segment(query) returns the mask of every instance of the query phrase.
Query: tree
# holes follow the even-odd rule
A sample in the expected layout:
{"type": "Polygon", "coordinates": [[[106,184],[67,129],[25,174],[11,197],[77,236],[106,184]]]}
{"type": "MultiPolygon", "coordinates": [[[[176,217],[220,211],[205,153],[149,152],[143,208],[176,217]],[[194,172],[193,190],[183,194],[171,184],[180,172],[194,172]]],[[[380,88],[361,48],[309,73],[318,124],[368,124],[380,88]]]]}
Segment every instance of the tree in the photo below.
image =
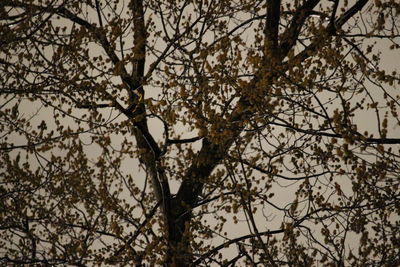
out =
{"type": "Polygon", "coordinates": [[[23,264],[90,266],[107,264],[149,266],[397,266],[400,262],[400,192],[399,75],[387,59],[399,52],[399,24],[400,4],[393,0],[321,1],[197,0],[175,1],[138,0],[124,1],[92,0],[1,0],[0,5],[0,88],[1,100],[0,261],[2,265],[23,264]]]}

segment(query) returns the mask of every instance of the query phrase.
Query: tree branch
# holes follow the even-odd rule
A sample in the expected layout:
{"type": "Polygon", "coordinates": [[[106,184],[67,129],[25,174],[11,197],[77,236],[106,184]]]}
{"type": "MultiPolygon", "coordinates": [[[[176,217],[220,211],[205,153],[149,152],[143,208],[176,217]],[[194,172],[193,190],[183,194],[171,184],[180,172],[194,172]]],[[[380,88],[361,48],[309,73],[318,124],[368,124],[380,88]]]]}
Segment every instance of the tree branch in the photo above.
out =
{"type": "Polygon", "coordinates": [[[281,1],[279,0],[267,0],[267,13],[265,27],[264,31],[265,35],[266,49],[267,53],[271,53],[272,54],[268,56],[276,57],[278,56],[277,54],[279,27],[280,15],[280,11],[281,1]]]}
{"type": "Polygon", "coordinates": [[[337,30],[343,26],[348,20],[364,7],[368,0],[360,0],[355,4],[339,18],[333,23],[335,24],[330,23],[324,31],[312,41],[312,43],[294,57],[295,62],[299,62],[303,61],[309,57],[320,47],[328,40],[327,36],[328,37],[336,35],[337,30]]]}
{"type": "MultiPolygon", "coordinates": [[[[283,127],[294,130],[294,131],[308,134],[316,136],[323,136],[341,139],[345,138],[343,136],[339,134],[323,132],[315,130],[307,130],[295,127],[290,125],[273,122],[270,123],[270,124],[283,127]]],[[[382,144],[400,144],[400,138],[367,138],[358,133],[353,133],[356,134],[359,140],[367,143],[382,144]]]]}
{"type": "Polygon", "coordinates": [[[296,44],[298,37],[307,17],[311,14],[313,9],[321,0],[308,0],[297,10],[292,19],[289,26],[282,35],[281,38],[280,49],[282,58],[286,56],[290,49],[296,44]]]}
{"type": "Polygon", "coordinates": [[[335,24],[336,28],[338,28],[342,27],[345,23],[365,6],[368,1],[369,0],[358,0],[354,5],[339,18],[336,20],[335,24]]]}
{"type": "Polygon", "coordinates": [[[200,140],[204,138],[204,136],[198,136],[196,137],[184,139],[167,139],[167,144],[183,144],[195,142],[200,140]]]}

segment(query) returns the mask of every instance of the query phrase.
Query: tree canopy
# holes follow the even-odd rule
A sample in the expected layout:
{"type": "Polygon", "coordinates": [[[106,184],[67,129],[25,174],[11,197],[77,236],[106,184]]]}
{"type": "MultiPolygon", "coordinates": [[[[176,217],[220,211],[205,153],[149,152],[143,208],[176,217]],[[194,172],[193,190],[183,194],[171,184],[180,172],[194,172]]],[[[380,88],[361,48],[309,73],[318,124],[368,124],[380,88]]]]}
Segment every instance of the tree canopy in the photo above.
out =
{"type": "Polygon", "coordinates": [[[129,0],[0,0],[0,265],[129,266],[394,266],[400,265],[400,147],[399,92],[400,4],[395,0],[361,0],[347,1],[214,0],[129,0]]]}

